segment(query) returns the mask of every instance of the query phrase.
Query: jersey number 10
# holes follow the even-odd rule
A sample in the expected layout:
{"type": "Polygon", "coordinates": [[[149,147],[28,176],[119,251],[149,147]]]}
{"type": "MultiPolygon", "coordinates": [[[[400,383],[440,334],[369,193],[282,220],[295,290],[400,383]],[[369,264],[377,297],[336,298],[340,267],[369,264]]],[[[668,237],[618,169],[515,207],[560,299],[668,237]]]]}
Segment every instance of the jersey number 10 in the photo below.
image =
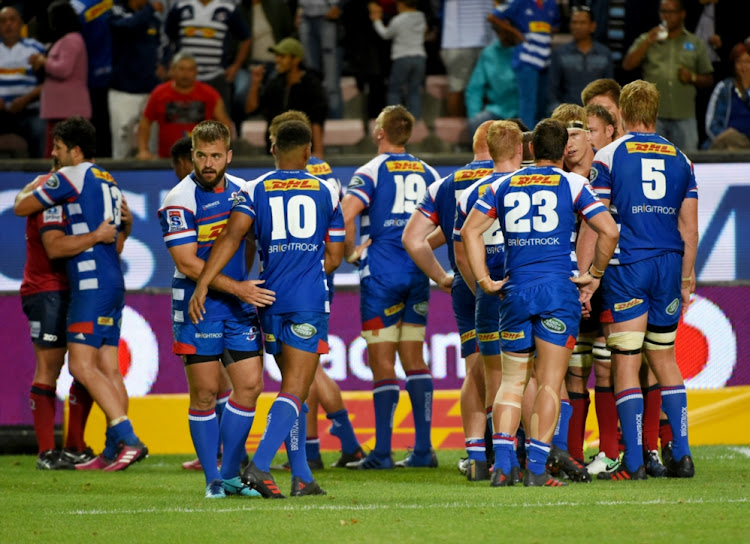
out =
{"type": "Polygon", "coordinates": [[[289,235],[299,239],[312,237],[316,230],[316,207],[315,202],[311,197],[304,195],[295,195],[290,198],[286,204],[286,210],[284,204],[284,197],[273,197],[269,199],[272,214],[272,225],[271,240],[277,240],[287,239],[289,235]]]}

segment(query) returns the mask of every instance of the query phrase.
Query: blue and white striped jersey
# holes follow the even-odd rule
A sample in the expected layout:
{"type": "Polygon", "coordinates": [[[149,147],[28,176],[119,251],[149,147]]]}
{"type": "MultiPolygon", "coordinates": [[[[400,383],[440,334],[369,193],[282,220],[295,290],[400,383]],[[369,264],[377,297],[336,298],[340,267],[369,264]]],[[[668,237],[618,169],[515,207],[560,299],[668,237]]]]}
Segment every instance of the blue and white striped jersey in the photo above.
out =
{"type": "Polygon", "coordinates": [[[493,14],[501,19],[510,21],[524,36],[524,41],[515,48],[513,59],[513,69],[525,64],[541,71],[549,66],[551,53],[552,28],[560,26],[560,14],[555,0],[541,0],[541,5],[535,0],[510,0],[494,10],[493,14]]]}
{"type": "MultiPolygon", "coordinates": [[[[40,83],[39,79],[29,63],[29,56],[39,53],[44,53],[44,46],[35,39],[23,39],[10,48],[0,41],[0,97],[5,103],[7,107],[13,100],[34,90],[40,83]]],[[[29,108],[39,109],[39,103],[37,99],[29,108]]]]}

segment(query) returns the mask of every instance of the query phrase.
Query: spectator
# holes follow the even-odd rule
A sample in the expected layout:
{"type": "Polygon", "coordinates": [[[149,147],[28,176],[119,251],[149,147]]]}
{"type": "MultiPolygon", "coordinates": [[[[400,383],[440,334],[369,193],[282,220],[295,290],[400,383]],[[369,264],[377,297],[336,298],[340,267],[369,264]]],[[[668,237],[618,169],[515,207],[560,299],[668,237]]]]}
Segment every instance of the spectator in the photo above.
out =
{"type": "Polygon", "coordinates": [[[150,93],[166,76],[164,69],[158,63],[158,50],[160,43],[160,32],[161,22],[156,14],[164,9],[160,2],[151,3],[147,0],[124,0],[114,6],[110,20],[113,40],[113,72],[108,98],[112,145],[112,158],[123,159],[129,156],[134,146],[134,130],[141,116],[150,93]]]}
{"type": "Polygon", "coordinates": [[[45,155],[50,158],[52,150],[52,129],[56,123],[69,117],[79,115],[85,118],[91,118],[91,105],[87,83],[88,63],[86,48],[80,31],[81,25],[75,12],[67,0],[57,0],[49,6],[48,15],[51,27],[55,36],[55,40],[47,56],[39,53],[33,55],[28,59],[36,72],[44,67],[45,78],[41,92],[40,117],[47,121],[45,155]]]}
{"type": "Polygon", "coordinates": [[[491,11],[493,4],[492,0],[462,0],[459,7],[459,0],[446,0],[443,5],[441,43],[440,57],[445,67],[448,78],[448,94],[446,106],[446,112],[448,116],[459,117],[467,115],[464,98],[464,93],[483,48],[489,45],[492,39],[491,29],[486,19],[486,14],[491,11]]]}
{"type": "Polygon", "coordinates": [[[248,65],[264,64],[268,75],[274,67],[274,55],[269,49],[284,38],[289,37],[294,33],[294,20],[287,4],[276,0],[243,0],[238,7],[241,14],[248,23],[252,38],[248,62],[237,72],[234,83],[234,91],[230,113],[232,118],[238,126],[245,116],[245,107],[251,79],[248,65]]]}
{"type": "Polygon", "coordinates": [[[584,111],[587,117],[590,142],[594,150],[599,150],[616,139],[616,121],[612,113],[603,106],[598,104],[591,103],[585,107],[584,111]]]}
{"type": "Polygon", "coordinates": [[[721,138],[721,142],[728,137],[725,134],[731,131],[735,131],[750,138],[750,48],[747,43],[737,43],[731,51],[730,58],[734,66],[735,77],[727,78],[718,83],[713,91],[706,115],[706,128],[709,139],[703,147],[713,149],[717,139],[721,138]]]}
{"type": "Polygon", "coordinates": [[[512,68],[513,51],[512,46],[512,37],[507,31],[499,31],[500,40],[495,40],[482,51],[466,87],[465,100],[468,119],[468,130],[470,134],[474,134],[482,123],[489,120],[508,119],[519,116],[518,89],[515,73],[512,68]]]}
{"type": "Polygon", "coordinates": [[[676,145],[684,152],[690,152],[698,148],[698,133],[695,109],[696,88],[713,86],[713,70],[704,42],[684,28],[685,11],[683,7],[683,0],[662,0],[660,6],[662,24],[639,36],[629,50],[623,62],[623,68],[630,71],[643,64],[643,79],[655,84],[659,92],[660,98],[656,131],[676,145]],[[666,29],[666,37],[662,34],[666,29]]]}
{"type": "Polygon", "coordinates": [[[198,70],[195,59],[187,53],[179,53],[172,58],[172,80],[159,85],[153,91],[149,97],[138,127],[138,159],[146,160],[155,158],[149,149],[149,138],[152,123],[156,122],[159,126],[158,147],[158,157],[165,158],[170,157],[171,146],[182,137],[189,135],[194,127],[203,120],[216,119],[231,128],[231,121],[226,112],[223,101],[216,90],[207,84],[196,80],[198,70]]]}
{"type": "Polygon", "coordinates": [[[424,36],[427,29],[427,22],[424,14],[416,8],[418,0],[396,0],[398,13],[389,23],[387,27],[382,23],[382,10],[377,3],[370,3],[370,17],[373,22],[373,26],[382,39],[392,40],[391,53],[392,63],[388,89],[388,105],[405,104],[410,113],[417,119],[422,119],[421,87],[425,77],[426,63],[426,54],[424,46],[424,36]]]}
{"type": "Polygon", "coordinates": [[[196,59],[198,70],[197,80],[210,85],[219,92],[224,104],[230,104],[231,87],[237,73],[249,55],[251,44],[251,35],[246,23],[232,0],[179,0],[169,10],[165,24],[165,33],[174,51],[189,53],[196,59]],[[240,42],[232,62],[226,67],[230,36],[240,42]]]}
{"type": "MultiPolygon", "coordinates": [[[[252,70],[252,81],[246,105],[246,113],[251,114],[259,110],[268,123],[277,115],[291,109],[304,112],[310,119],[312,128],[312,155],[323,158],[323,127],[327,114],[327,104],[325,90],[319,79],[311,72],[303,69],[302,62],[305,56],[302,44],[294,38],[285,38],[270,49],[275,53],[276,74],[261,87],[265,71],[264,65],[255,65],[252,70]]],[[[269,141],[267,132],[265,141],[269,141]]]]}
{"type": "Polygon", "coordinates": [[[112,2],[102,2],[102,0],[71,0],[70,2],[78,16],[81,26],[81,33],[86,47],[88,63],[88,85],[92,111],[91,116],[91,121],[100,137],[97,141],[97,156],[102,157],[110,157],[112,153],[110,140],[105,136],[111,133],[109,114],[108,95],[112,72],[112,38],[109,23],[109,18],[111,14],[112,2]]]}
{"type": "Polygon", "coordinates": [[[593,41],[592,36],[596,28],[596,24],[592,19],[592,14],[588,6],[573,6],[570,22],[570,30],[574,41],[556,48],[552,53],[549,71],[548,108],[551,112],[561,103],[577,104],[581,92],[588,83],[598,78],[612,78],[614,73],[612,54],[607,47],[597,42],[593,41]]]}
{"type": "Polygon", "coordinates": [[[343,107],[340,83],[341,71],[340,55],[338,49],[338,23],[341,13],[340,0],[298,0],[299,11],[298,15],[300,40],[307,55],[307,67],[323,75],[323,81],[327,96],[328,110],[331,118],[341,118],[343,114],[343,107]]]}
{"type": "Polygon", "coordinates": [[[546,112],[547,81],[549,61],[551,52],[551,34],[559,27],[560,14],[555,0],[509,0],[494,10],[489,16],[493,26],[511,32],[515,37],[515,41],[520,44],[514,51],[513,67],[516,72],[519,94],[520,117],[528,127],[534,127],[536,123],[546,112]]]}
{"type": "Polygon", "coordinates": [[[0,12],[0,75],[0,132],[20,135],[27,143],[29,157],[42,157],[45,129],[45,122],[39,118],[39,97],[41,93],[41,84],[30,63],[30,56],[44,52],[44,45],[33,39],[21,39],[21,31],[23,24],[20,13],[13,7],[5,7],[0,12]]]}

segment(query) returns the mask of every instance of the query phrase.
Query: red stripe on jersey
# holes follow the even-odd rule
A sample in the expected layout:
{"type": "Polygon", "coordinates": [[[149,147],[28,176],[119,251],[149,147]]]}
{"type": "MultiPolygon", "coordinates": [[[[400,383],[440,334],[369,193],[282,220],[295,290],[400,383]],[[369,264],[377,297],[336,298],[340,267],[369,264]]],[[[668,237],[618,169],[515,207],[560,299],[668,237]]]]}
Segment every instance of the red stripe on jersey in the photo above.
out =
{"type": "Polygon", "coordinates": [[[67,329],[69,333],[76,333],[93,334],[94,330],[93,322],[79,322],[77,323],[73,323],[69,325],[67,329]]]}

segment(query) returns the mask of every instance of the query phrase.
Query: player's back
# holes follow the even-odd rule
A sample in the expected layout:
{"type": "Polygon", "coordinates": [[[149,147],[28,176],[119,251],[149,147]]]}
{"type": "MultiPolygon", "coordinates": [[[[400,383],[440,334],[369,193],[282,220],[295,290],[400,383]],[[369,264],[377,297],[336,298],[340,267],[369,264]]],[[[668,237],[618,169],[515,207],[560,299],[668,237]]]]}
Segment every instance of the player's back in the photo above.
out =
{"type": "Polygon", "coordinates": [[[599,151],[595,157],[592,173],[592,184],[602,197],[611,199],[613,214],[621,229],[618,246],[620,263],[626,264],[672,251],[682,252],[683,244],[678,228],[678,216],[683,200],[689,197],[697,198],[697,189],[692,164],[676,146],[656,133],[630,133],[599,151]]]}
{"type": "Polygon", "coordinates": [[[571,276],[571,253],[574,249],[572,241],[576,226],[576,212],[591,216],[605,209],[583,177],[557,168],[532,166],[496,180],[478,202],[478,206],[494,206],[505,238],[506,266],[505,273],[511,277],[505,289],[527,287],[553,278],[563,279],[571,276]]]}
{"type": "MultiPolygon", "coordinates": [[[[120,229],[121,215],[122,193],[116,182],[108,172],[89,162],[83,162],[77,165],[60,168],[58,172],[51,174],[43,186],[36,190],[36,196],[46,203],[65,202],[64,207],[67,220],[66,233],[74,235],[84,234],[95,231],[104,219],[112,220],[120,229]]],[[[68,280],[72,291],[99,289],[124,289],[124,281],[116,243],[105,244],[99,243],[68,260],[68,280]]]]}
{"type": "MultiPolygon", "coordinates": [[[[193,243],[197,244],[196,255],[204,261],[208,259],[213,244],[227,223],[235,197],[241,191],[243,180],[225,173],[226,186],[217,187],[212,191],[205,190],[197,181],[193,172],[179,182],[167,195],[158,213],[165,243],[168,248],[193,243]]],[[[209,289],[205,304],[208,318],[214,320],[226,319],[252,312],[252,307],[232,295],[209,289]]],[[[188,303],[195,287],[195,282],[183,274],[175,267],[172,283],[173,293],[173,316],[176,321],[181,321],[187,313],[188,303]]],[[[238,250],[222,270],[223,274],[236,280],[246,280],[248,275],[243,241],[238,250]]]]}
{"type": "Polygon", "coordinates": [[[418,272],[418,268],[410,258],[402,245],[401,238],[405,225],[422,200],[429,184],[439,178],[437,172],[424,162],[407,153],[385,153],[379,155],[356,171],[347,190],[347,194],[351,193],[365,203],[366,209],[361,213],[360,224],[361,243],[371,238],[372,242],[363,254],[360,270],[361,278],[371,275],[418,272]]]}
{"type": "Polygon", "coordinates": [[[276,292],[276,300],[271,306],[261,309],[261,313],[272,314],[307,311],[318,312],[329,312],[328,290],[324,265],[326,240],[343,241],[344,227],[338,197],[334,188],[322,180],[300,170],[276,170],[247,183],[242,196],[246,201],[237,203],[236,208],[254,218],[254,229],[261,259],[261,279],[265,280],[263,287],[276,292]]]}

